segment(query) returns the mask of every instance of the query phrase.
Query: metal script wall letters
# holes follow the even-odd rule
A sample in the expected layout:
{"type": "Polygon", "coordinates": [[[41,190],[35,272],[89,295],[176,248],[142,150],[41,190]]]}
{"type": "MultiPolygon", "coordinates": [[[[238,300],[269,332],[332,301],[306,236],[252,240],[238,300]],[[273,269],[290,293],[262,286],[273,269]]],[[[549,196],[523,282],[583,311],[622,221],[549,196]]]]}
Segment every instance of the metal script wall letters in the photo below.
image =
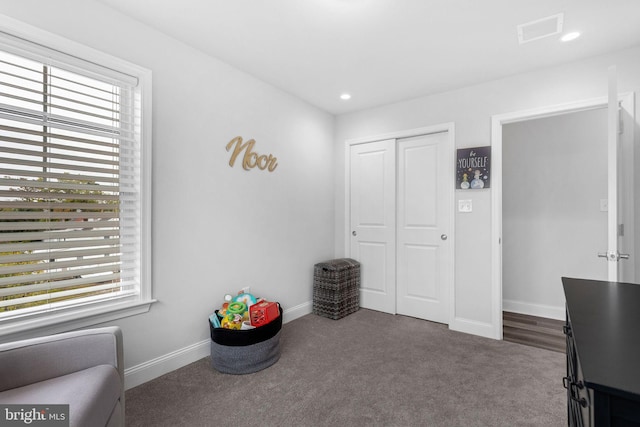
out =
{"type": "Polygon", "coordinates": [[[230,141],[226,146],[227,151],[234,147],[229,163],[230,166],[233,167],[236,159],[240,153],[244,150],[244,155],[242,161],[242,166],[244,170],[249,170],[257,166],[261,171],[266,169],[270,172],[273,172],[277,166],[277,158],[271,154],[267,155],[259,155],[252,151],[255,144],[255,139],[250,139],[243,143],[242,137],[238,136],[230,141]]]}

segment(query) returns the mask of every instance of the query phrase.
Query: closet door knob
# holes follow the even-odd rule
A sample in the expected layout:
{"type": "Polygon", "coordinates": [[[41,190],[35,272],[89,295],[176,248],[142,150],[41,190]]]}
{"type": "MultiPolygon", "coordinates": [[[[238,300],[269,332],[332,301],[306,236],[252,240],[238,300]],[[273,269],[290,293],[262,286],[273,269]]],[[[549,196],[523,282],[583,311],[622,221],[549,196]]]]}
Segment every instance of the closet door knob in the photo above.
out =
{"type": "Polygon", "coordinates": [[[443,234],[440,236],[442,241],[447,240],[448,236],[445,234],[443,234]]]}

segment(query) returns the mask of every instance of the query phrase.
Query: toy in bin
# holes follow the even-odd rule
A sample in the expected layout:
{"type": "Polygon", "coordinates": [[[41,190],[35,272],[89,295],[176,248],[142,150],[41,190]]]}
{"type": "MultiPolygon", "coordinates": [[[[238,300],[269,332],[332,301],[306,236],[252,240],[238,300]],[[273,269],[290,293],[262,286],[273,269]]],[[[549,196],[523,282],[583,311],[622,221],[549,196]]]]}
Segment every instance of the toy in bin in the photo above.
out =
{"type": "Polygon", "coordinates": [[[216,313],[210,317],[210,323],[215,328],[242,330],[250,329],[268,324],[280,315],[279,303],[266,301],[262,298],[258,299],[250,293],[241,291],[235,296],[228,294],[224,296],[224,302],[221,307],[216,313]]]}
{"type": "Polygon", "coordinates": [[[251,325],[256,327],[264,325],[269,323],[275,319],[279,316],[279,310],[277,302],[261,301],[259,303],[253,304],[249,307],[251,325]]]}
{"type": "Polygon", "coordinates": [[[219,319],[211,320],[212,325],[215,327],[221,327],[227,329],[241,329],[243,322],[249,320],[247,306],[243,301],[232,298],[231,295],[225,295],[225,301],[221,309],[217,311],[217,316],[212,317],[219,317],[219,319]]]}

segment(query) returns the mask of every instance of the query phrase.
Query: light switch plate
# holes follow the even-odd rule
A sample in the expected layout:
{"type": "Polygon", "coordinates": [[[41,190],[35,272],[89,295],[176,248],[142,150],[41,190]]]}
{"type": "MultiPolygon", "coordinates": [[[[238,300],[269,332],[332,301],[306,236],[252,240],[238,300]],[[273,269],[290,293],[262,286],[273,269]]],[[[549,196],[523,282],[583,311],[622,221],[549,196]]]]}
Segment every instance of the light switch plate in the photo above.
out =
{"type": "Polygon", "coordinates": [[[600,211],[603,212],[607,212],[608,210],[608,199],[600,199],[600,211]]]}
{"type": "Polygon", "coordinates": [[[472,200],[470,199],[467,199],[463,200],[459,200],[458,203],[458,211],[467,213],[472,212],[472,200]]]}

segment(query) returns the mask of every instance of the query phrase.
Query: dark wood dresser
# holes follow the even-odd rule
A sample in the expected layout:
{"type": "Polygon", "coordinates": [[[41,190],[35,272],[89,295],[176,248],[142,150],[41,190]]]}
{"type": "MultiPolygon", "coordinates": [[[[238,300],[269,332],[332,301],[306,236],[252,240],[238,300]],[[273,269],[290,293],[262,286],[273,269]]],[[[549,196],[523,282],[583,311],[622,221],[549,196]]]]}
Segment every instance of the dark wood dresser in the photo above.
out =
{"type": "Polygon", "coordinates": [[[561,278],[566,298],[566,324],[564,328],[566,336],[567,376],[562,379],[567,390],[568,426],[640,426],[640,285],[634,284],[566,278],[561,278]]]}

